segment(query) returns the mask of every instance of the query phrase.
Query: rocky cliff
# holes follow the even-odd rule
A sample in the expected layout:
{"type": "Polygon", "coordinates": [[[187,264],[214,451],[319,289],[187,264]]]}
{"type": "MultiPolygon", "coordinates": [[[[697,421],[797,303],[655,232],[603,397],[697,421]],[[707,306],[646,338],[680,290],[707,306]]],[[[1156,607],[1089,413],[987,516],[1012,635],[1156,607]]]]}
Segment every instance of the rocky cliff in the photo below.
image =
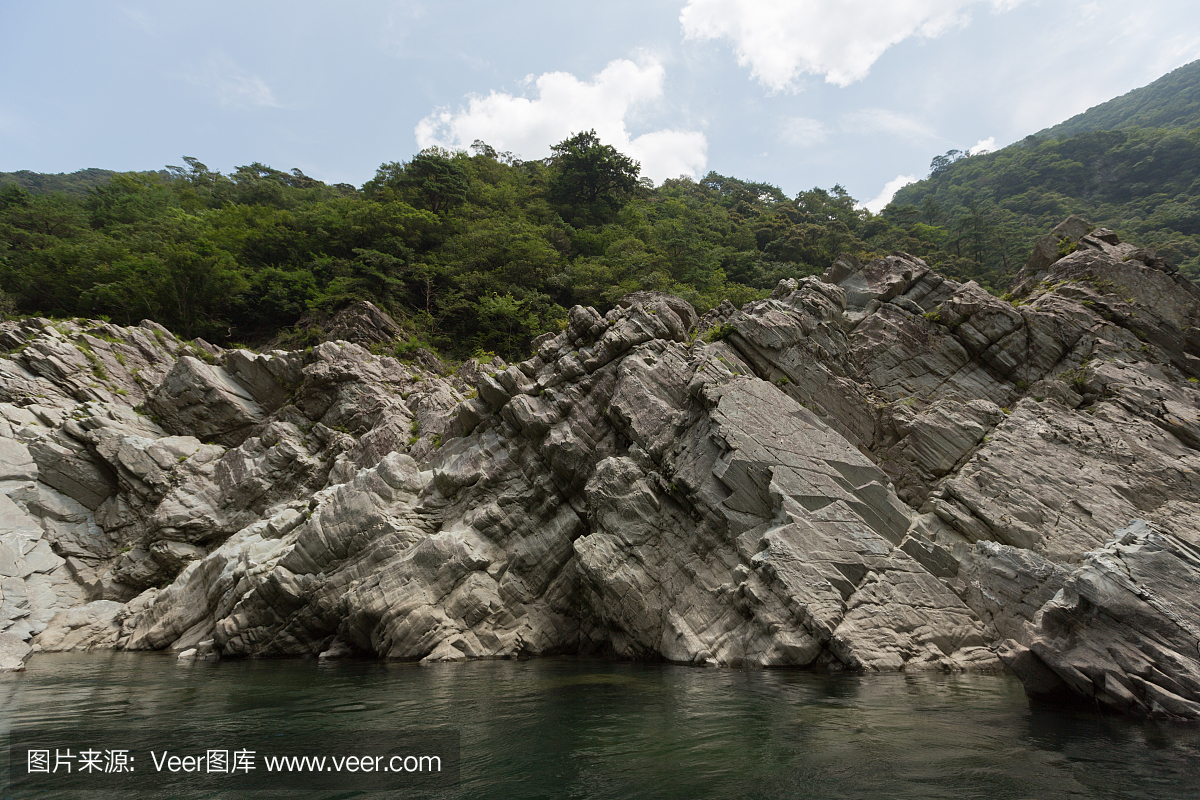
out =
{"type": "Polygon", "coordinates": [[[1118,710],[1196,718],[1200,712],[1200,292],[1152,254],[1076,223],[1059,227],[1027,265],[1012,300],[942,278],[916,259],[899,253],[864,265],[845,256],[821,279],[782,282],[769,299],[698,315],[678,297],[632,294],[607,315],[576,306],[564,331],[538,339],[534,356],[519,364],[469,362],[449,376],[434,358],[414,367],[343,340],[300,351],[249,352],[178,341],[162,327],[35,319],[0,324],[0,565],[0,629],[45,651],[107,647],[235,656],[368,655],[434,661],[579,652],[700,664],[894,669],[1012,668],[1037,696],[1081,695],[1118,710]]]}

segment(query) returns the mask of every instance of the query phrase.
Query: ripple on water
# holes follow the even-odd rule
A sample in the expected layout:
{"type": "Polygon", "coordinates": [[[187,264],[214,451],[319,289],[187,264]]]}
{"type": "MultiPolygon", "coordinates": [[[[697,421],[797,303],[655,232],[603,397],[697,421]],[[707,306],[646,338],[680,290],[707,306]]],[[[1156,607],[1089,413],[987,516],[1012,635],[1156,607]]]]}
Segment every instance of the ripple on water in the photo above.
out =
{"type": "Polygon", "coordinates": [[[849,675],[777,670],[742,671],[565,659],[431,665],[360,661],[235,661],[179,667],[168,655],[115,653],[36,656],[25,673],[0,676],[0,732],[12,726],[68,726],[82,719],[163,728],[200,724],[215,737],[234,735],[250,723],[310,735],[335,746],[350,746],[355,730],[448,728],[459,731],[462,755],[461,781],[456,789],[424,795],[408,792],[395,796],[442,798],[772,798],[1162,798],[1200,798],[1200,729],[1030,707],[1017,681],[998,675],[849,675]]]}

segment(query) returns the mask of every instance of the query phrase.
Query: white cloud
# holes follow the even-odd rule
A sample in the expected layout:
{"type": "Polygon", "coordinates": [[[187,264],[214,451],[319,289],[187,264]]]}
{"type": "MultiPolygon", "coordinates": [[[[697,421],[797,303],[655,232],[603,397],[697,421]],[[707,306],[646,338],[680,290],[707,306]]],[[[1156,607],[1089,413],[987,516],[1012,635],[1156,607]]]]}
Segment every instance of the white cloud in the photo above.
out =
{"type": "Polygon", "coordinates": [[[860,133],[865,132],[882,133],[920,143],[928,142],[940,138],[936,131],[924,122],[897,112],[877,109],[864,109],[844,114],[840,119],[841,128],[848,133],[860,133]]]}
{"type": "Polygon", "coordinates": [[[689,0],[679,18],[686,38],[731,40],[740,65],[750,67],[752,76],[775,92],[795,88],[797,79],[804,74],[823,75],[827,82],[844,87],[865,77],[873,65],[889,47],[912,37],[931,39],[968,22],[967,9],[981,4],[1002,12],[1014,7],[1023,0],[689,0]]]}
{"type": "Polygon", "coordinates": [[[222,103],[237,106],[255,106],[278,107],[279,103],[275,99],[271,89],[262,79],[256,76],[228,75],[223,77],[217,88],[221,98],[222,103]]]}
{"type": "Polygon", "coordinates": [[[394,0],[384,6],[383,18],[376,35],[380,36],[383,49],[396,55],[403,55],[411,49],[411,37],[417,27],[417,23],[426,17],[427,9],[423,3],[412,0],[394,0]]]}
{"type": "Polygon", "coordinates": [[[247,74],[242,70],[225,54],[216,54],[210,58],[203,69],[187,77],[189,81],[208,90],[220,105],[240,107],[256,106],[261,107],[280,107],[271,89],[261,77],[247,74]]]}
{"type": "Polygon", "coordinates": [[[1005,78],[1003,86],[996,86],[988,93],[991,105],[1008,109],[1004,129],[1012,139],[1064,121],[1076,114],[1152,82],[1173,69],[1200,58],[1200,18],[1177,0],[1145,2],[1134,6],[1123,0],[1097,0],[1081,8],[1070,5],[1041,4],[1049,14],[1043,21],[1042,30],[1031,33],[1020,52],[1053,53],[1053,58],[1019,58],[1000,66],[1005,78]]]}
{"type": "Polygon", "coordinates": [[[968,154],[972,156],[994,151],[996,148],[996,141],[994,136],[979,141],[968,150],[968,154]]]}
{"type": "Polygon", "coordinates": [[[904,186],[919,180],[918,176],[912,175],[898,175],[896,178],[886,183],[879,195],[862,205],[867,208],[873,213],[879,213],[891,201],[898,190],[904,186]]]}
{"type": "Polygon", "coordinates": [[[548,157],[552,145],[580,131],[595,129],[601,141],[642,163],[642,174],[656,181],[687,175],[698,178],[706,166],[707,140],[702,132],[663,129],[632,137],[626,123],[632,111],[662,98],[665,70],[659,62],[648,59],[639,64],[624,59],[612,61],[588,83],[566,72],[550,72],[525,80],[537,90],[535,99],[494,91],[486,96],[470,96],[466,107],[457,110],[439,109],[419,122],[415,130],[418,147],[466,148],[478,138],[501,151],[511,151],[525,158],[548,157]]]}
{"type": "Polygon", "coordinates": [[[145,33],[152,35],[157,35],[157,32],[148,14],[140,10],[131,8],[124,6],[119,6],[120,10],[128,20],[145,33]]]}
{"type": "Polygon", "coordinates": [[[788,117],[783,120],[779,134],[780,138],[786,143],[798,147],[806,147],[824,143],[828,137],[828,130],[826,125],[819,120],[803,117],[788,117]]]}

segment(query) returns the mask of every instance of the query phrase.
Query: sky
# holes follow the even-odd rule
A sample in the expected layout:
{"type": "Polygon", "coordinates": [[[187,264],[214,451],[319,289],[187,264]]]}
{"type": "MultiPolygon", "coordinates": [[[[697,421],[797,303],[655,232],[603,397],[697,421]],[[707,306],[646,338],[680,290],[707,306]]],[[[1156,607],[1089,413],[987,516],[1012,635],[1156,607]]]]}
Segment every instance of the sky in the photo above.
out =
{"type": "Polygon", "coordinates": [[[778,186],[788,194],[840,184],[864,205],[877,211],[903,183],[926,176],[931,158],[952,149],[978,152],[1005,146],[1200,58],[1200,14],[1181,0],[611,0],[606,3],[388,0],[189,2],[166,0],[0,0],[0,171],[150,170],[181,163],[186,154],[224,173],[255,161],[334,183],[363,184],[385,162],[404,161],[430,145],[460,150],[479,140],[523,159],[545,158],[552,145],[581,130],[595,129],[602,140],[638,160],[651,180],[715,173],[778,186]]]}

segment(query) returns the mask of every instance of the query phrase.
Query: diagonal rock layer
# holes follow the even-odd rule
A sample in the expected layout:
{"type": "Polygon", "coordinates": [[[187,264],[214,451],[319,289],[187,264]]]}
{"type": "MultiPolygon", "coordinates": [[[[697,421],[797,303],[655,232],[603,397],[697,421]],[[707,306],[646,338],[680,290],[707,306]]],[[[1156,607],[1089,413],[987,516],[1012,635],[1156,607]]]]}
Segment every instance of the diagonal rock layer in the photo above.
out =
{"type": "MultiPolygon", "coordinates": [[[[897,253],[865,264],[844,256],[821,278],[781,282],[770,297],[737,309],[727,303],[700,318],[686,301],[654,292],[631,295],[606,314],[576,306],[564,331],[536,339],[534,355],[519,364],[470,360],[452,375],[433,356],[409,365],[343,340],[300,351],[226,351],[199,340],[185,344],[151,321],[136,327],[38,319],[0,323],[0,558],[0,632],[44,651],[102,648],[191,650],[225,656],[366,655],[432,661],[574,653],[728,666],[814,666],[876,670],[1012,668],[1034,695],[1084,697],[1119,711],[1200,719],[1200,384],[1200,292],[1151,253],[1081,224],[1056,230],[1054,246],[1037,249],[1008,300],[940,276],[917,258],[897,253]]],[[[354,338],[367,343],[388,338],[390,320],[372,307],[355,310],[354,338]]]]}

